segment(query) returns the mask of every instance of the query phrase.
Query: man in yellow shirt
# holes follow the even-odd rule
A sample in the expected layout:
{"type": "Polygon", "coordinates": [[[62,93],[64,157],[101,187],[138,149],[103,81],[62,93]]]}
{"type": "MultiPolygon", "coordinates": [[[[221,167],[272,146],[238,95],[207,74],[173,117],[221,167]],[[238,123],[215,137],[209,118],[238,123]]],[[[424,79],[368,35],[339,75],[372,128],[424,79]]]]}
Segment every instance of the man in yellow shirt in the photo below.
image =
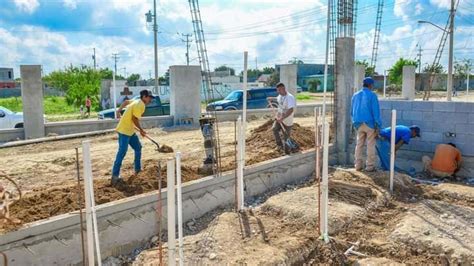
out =
{"type": "Polygon", "coordinates": [[[112,178],[111,182],[113,186],[115,186],[124,182],[120,175],[120,169],[124,158],[128,149],[128,145],[131,146],[135,153],[134,165],[135,173],[141,172],[141,151],[142,147],[139,139],[135,132],[135,128],[137,128],[142,136],[147,135],[140,125],[139,120],[142,116],[145,110],[145,106],[154,98],[149,90],[142,90],[140,93],[140,99],[132,101],[130,99],[123,102],[117,111],[117,116],[120,120],[116,129],[118,133],[118,141],[119,147],[113,167],[112,172],[112,178]],[[127,107],[122,117],[120,118],[122,109],[127,107]]]}
{"type": "Polygon", "coordinates": [[[436,146],[435,152],[434,156],[432,160],[429,156],[423,156],[422,160],[425,166],[425,170],[433,176],[441,178],[454,176],[455,173],[460,170],[462,162],[461,152],[457,149],[456,145],[452,143],[446,144],[440,144],[436,146]]]}

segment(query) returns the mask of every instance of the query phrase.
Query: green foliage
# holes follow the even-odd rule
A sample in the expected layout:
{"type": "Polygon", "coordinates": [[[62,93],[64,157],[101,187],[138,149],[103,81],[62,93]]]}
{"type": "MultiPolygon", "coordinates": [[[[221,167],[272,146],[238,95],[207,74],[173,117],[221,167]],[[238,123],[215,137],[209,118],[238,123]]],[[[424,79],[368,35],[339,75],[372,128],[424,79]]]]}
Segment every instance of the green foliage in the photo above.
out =
{"type": "MultiPolygon", "coordinates": [[[[271,74],[275,72],[275,69],[272,67],[266,67],[262,70],[258,69],[248,69],[247,71],[247,75],[248,79],[255,79],[259,78],[262,74],[271,74]]],[[[241,71],[239,76],[243,76],[243,71],[241,71]]]]}
{"type": "Polygon", "coordinates": [[[86,96],[91,96],[93,107],[98,106],[98,98],[101,79],[112,78],[112,71],[107,69],[95,70],[92,68],[84,66],[85,67],[70,67],[63,70],[54,71],[44,77],[44,81],[50,86],[66,92],[66,102],[71,105],[79,106],[85,102],[86,96]]]}
{"type": "Polygon", "coordinates": [[[275,68],[271,67],[264,67],[262,73],[263,74],[273,74],[271,73],[275,72],[275,68]]]}
{"type": "Polygon", "coordinates": [[[375,67],[373,66],[369,66],[369,62],[366,60],[356,60],[356,65],[361,65],[365,66],[365,76],[367,77],[371,77],[375,74],[378,74],[375,71],[375,67]]]}
{"type": "Polygon", "coordinates": [[[296,58],[292,58],[294,59],[288,61],[289,64],[304,64],[304,63],[303,61],[296,58]]]}
{"type": "Polygon", "coordinates": [[[279,76],[279,72],[278,71],[274,71],[270,76],[268,80],[268,86],[276,86],[276,85],[280,80],[279,76]]]}
{"type": "Polygon", "coordinates": [[[313,98],[310,95],[302,93],[299,93],[296,95],[296,99],[300,101],[303,100],[310,100],[313,98]]]}
{"type": "Polygon", "coordinates": [[[438,64],[431,64],[427,65],[423,68],[422,73],[443,74],[441,73],[445,73],[444,72],[443,66],[441,64],[437,63],[438,64]]]}
{"type": "Polygon", "coordinates": [[[472,59],[464,59],[460,61],[456,61],[454,64],[454,74],[456,77],[463,78],[463,79],[468,77],[466,76],[469,74],[473,67],[473,63],[474,63],[472,59]]]}
{"type": "Polygon", "coordinates": [[[400,58],[389,70],[389,80],[391,84],[401,85],[402,84],[402,80],[403,66],[412,65],[416,67],[419,63],[417,61],[408,59],[400,58]]]}
{"type": "Polygon", "coordinates": [[[317,92],[317,89],[320,84],[321,86],[321,81],[318,79],[312,79],[308,81],[308,90],[311,92],[317,92]]]}
{"type": "Polygon", "coordinates": [[[137,74],[136,73],[129,75],[129,77],[127,79],[127,84],[132,85],[130,84],[134,84],[134,82],[139,81],[141,77],[140,78],[140,74],[137,74]]]}
{"type": "MultiPolygon", "coordinates": [[[[69,114],[78,113],[78,109],[68,104],[65,97],[53,96],[46,96],[43,101],[44,107],[44,111],[46,115],[63,114],[69,114]]],[[[22,100],[21,97],[12,97],[8,98],[0,98],[0,106],[7,108],[12,111],[17,112],[22,112],[23,110],[22,100]]]]}
{"type": "Polygon", "coordinates": [[[230,71],[230,75],[235,75],[235,69],[228,67],[224,65],[220,66],[214,69],[214,71],[230,71]]]}

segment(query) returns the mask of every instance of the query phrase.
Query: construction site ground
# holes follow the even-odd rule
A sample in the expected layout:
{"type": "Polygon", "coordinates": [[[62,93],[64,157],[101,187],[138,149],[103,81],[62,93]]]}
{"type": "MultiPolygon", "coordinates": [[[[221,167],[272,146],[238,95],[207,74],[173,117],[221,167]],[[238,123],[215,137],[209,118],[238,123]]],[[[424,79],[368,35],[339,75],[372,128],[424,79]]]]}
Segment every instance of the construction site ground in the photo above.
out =
{"type": "MultiPolygon", "coordinates": [[[[11,191],[15,191],[14,187],[4,179],[2,175],[9,177],[17,183],[22,191],[22,199],[13,203],[10,208],[11,216],[18,223],[0,223],[0,233],[18,228],[23,224],[70,212],[79,209],[76,164],[76,153],[75,148],[79,147],[80,171],[82,175],[82,163],[81,144],[84,139],[91,139],[92,170],[93,174],[96,203],[100,204],[135,195],[156,190],[158,186],[157,175],[158,163],[161,162],[161,175],[163,179],[163,187],[166,187],[166,160],[173,157],[175,153],[157,153],[155,145],[146,139],[142,139],[142,172],[134,176],[133,164],[134,152],[130,147],[122,167],[121,175],[128,184],[124,187],[115,188],[110,185],[111,171],[117,149],[117,134],[111,133],[103,135],[91,137],[48,142],[10,148],[0,149],[0,182],[11,191]]],[[[149,135],[160,143],[170,146],[173,150],[182,152],[182,176],[184,182],[201,178],[207,174],[197,172],[205,156],[203,144],[203,138],[199,128],[181,128],[151,129],[147,131],[149,135]]],[[[272,121],[264,119],[250,121],[247,125],[246,163],[249,165],[285,155],[277,150],[271,130],[272,121]]],[[[235,170],[235,137],[234,122],[223,122],[219,124],[222,171],[235,170]]],[[[314,147],[314,117],[296,117],[292,135],[300,145],[303,150],[314,147]]]]}
{"type": "MultiPolygon", "coordinates": [[[[474,187],[456,184],[444,184],[439,186],[417,185],[411,182],[410,177],[399,174],[395,175],[394,195],[388,194],[389,176],[387,172],[365,173],[349,169],[331,169],[329,188],[329,230],[330,240],[327,245],[319,238],[318,227],[318,195],[316,183],[312,182],[297,186],[288,186],[285,190],[270,196],[260,204],[240,213],[227,209],[185,224],[184,250],[185,264],[194,265],[290,265],[313,264],[400,265],[404,264],[429,265],[448,265],[454,263],[471,266],[474,261],[474,187]],[[354,251],[361,254],[343,254],[353,246],[354,251]]],[[[150,248],[141,252],[138,256],[115,258],[109,258],[108,263],[132,263],[136,265],[159,265],[159,255],[156,235],[149,244],[150,248]]],[[[163,262],[167,262],[167,248],[165,243],[162,256],[163,262]]]]}

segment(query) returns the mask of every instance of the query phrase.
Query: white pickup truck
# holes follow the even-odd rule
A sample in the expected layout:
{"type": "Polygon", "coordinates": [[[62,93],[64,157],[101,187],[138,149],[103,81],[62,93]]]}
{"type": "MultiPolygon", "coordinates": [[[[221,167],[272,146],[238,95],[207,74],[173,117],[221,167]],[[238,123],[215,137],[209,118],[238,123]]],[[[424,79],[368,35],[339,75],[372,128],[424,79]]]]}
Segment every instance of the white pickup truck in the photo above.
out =
{"type": "Polygon", "coordinates": [[[23,128],[23,113],[20,112],[18,113],[13,112],[8,109],[1,106],[0,107],[0,129],[2,129],[23,128]]]}

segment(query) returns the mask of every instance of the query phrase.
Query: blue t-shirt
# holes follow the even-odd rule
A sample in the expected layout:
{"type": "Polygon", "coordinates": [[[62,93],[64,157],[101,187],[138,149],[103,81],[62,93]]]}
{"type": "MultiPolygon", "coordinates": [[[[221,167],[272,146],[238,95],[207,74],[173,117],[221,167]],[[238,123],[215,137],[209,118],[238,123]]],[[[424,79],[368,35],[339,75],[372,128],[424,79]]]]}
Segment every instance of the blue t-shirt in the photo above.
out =
{"type": "Polygon", "coordinates": [[[373,129],[377,128],[381,128],[382,124],[378,99],[376,94],[370,90],[368,88],[364,87],[353,95],[351,103],[352,105],[351,113],[353,125],[357,130],[361,124],[365,123],[369,127],[373,129]]]}
{"type": "MultiPolygon", "coordinates": [[[[402,140],[406,143],[404,144],[409,144],[409,142],[411,138],[411,130],[409,127],[401,125],[397,125],[396,127],[395,138],[395,143],[397,143],[401,140],[402,140]]],[[[391,127],[386,127],[388,128],[385,128],[380,131],[380,135],[389,141],[391,140],[391,127]]]]}

